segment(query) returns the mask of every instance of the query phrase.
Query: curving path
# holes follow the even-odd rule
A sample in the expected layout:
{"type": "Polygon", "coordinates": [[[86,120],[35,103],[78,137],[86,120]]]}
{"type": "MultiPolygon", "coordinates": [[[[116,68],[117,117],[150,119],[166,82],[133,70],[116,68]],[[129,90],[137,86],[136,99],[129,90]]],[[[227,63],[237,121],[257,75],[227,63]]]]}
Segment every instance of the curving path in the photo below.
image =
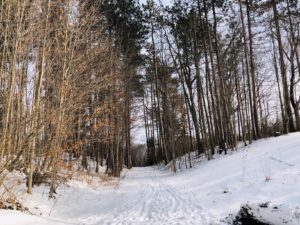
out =
{"type": "MultiPolygon", "coordinates": [[[[127,172],[125,179],[121,181],[119,187],[106,186],[100,182],[99,176],[92,177],[96,181],[91,185],[73,180],[68,187],[61,186],[56,199],[48,200],[49,187],[45,186],[36,187],[33,195],[29,198],[25,191],[24,196],[28,204],[33,210],[37,207],[36,217],[16,212],[0,210],[0,224],[9,225],[61,225],[65,224],[76,225],[213,225],[229,224],[224,219],[230,214],[235,214],[239,211],[241,204],[248,202],[255,203],[270,202],[276,205],[281,204],[288,206],[282,218],[289,219],[293,225],[300,225],[300,215],[299,207],[300,191],[300,156],[299,152],[300,140],[300,132],[279,137],[261,140],[225,156],[217,156],[214,160],[198,163],[191,169],[185,170],[175,175],[169,171],[159,170],[152,167],[134,168],[127,172]],[[271,177],[271,180],[266,180],[266,177],[271,177]]],[[[23,183],[23,189],[27,188],[23,183]]]]}
{"type": "Polygon", "coordinates": [[[149,167],[147,168],[133,168],[128,174],[116,193],[116,201],[119,203],[111,210],[110,215],[101,215],[101,211],[97,216],[94,215],[81,220],[80,225],[94,225],[98,224],[113,225],[138,225],[142,224],[161,225],[165,224],[188,225],[205,225],[214,224],[212,220],[212,216],[207,213],[201,206],[200,202],[192,193],[188,194],[168,183],[167,177],[171,174],[167,175],[158,170],[149,167]],[[125,193],[120,197],[117,193],[120,192],[124,192],[125,189],[125,193]],[[129,192],[131,188],[135,188],[130,191],[134,193],[134,196],[129,192]]]}

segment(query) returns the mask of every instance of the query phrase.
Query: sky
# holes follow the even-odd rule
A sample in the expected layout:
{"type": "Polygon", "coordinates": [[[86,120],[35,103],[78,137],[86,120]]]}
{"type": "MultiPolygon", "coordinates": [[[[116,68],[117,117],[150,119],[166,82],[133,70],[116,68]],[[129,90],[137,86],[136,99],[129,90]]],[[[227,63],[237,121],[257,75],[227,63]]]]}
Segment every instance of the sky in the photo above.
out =
{"type": "MultiPolygon", "coordinates": [[[[136,121],[135,121],[133,125],[134,127],[132,131],[133,142],[136,144],[145,144],[146,142],[146,137],[145,133],[144,122],[142,117],[143,112],[141,111],[136,115],[139,119],[136,121]]],[[[164,5],[171,5],[173,1],[174,0],[153,0],[158,4],[162,3],[164,5]]],[[[148,1],[146,0],[138,0],[140,4],[144,4],[148,1]]]]}
{"type": "MultiPolygon", "coordinates": [[[[172,0],[153,0],[157,3],[159,3],[160,2],[165,5],[169,5],[174,1],[172,0]]],[[[140,0],[138,1],[142,4],[145,4],[147,0],[140,0]]]]}

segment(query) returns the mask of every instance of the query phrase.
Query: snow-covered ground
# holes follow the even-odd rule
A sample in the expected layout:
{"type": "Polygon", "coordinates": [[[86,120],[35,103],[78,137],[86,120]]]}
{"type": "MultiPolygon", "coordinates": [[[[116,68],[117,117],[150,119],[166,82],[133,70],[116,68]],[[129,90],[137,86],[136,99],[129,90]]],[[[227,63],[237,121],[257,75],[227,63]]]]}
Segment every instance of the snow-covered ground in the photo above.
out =
{"type": "Polygon", "coordinates": [[[24,204],[37,214],[43,214],[34,216],[14,211],[0,210],[0,225],[29,225],[75,224],[79,225],[148,224],[158,225],[165,224],[194,224],[201,225],[218,224],[230,214],[234,214],[238,212],[242,204],[249,202],[249,204],[267,202],[278,205],[284,205],[284,215],[290,224],[300,224],[300,218],[297,209],[300,205],[300,132],[284,136],[257,141],[251,145],[224,156],[219,156],[214,160],[197,163],[192,169],[188,169],[175,174],[167,169],[153,167],[137,168],[124,172],[125,178],[119,181],[112,180],[110,185],[103,185],[99,177],[94,177],[92,182],[70,181],[69,187],[63,186],[58,190],[57,199],[48,200],[48,187],[42,186],[34,189],[34,194],[30,197],[22,192],[18,197],[22,199],[24,204]]]}

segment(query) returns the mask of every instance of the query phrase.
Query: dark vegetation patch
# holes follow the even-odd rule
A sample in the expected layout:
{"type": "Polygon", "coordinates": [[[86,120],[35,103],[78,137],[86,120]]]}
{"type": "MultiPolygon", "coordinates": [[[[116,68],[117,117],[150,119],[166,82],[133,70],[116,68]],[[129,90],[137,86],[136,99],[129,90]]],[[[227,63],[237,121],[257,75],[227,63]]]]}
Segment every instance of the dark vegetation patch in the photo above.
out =
{"type": "Polygon", "coordinates": [[[8,198],[4,200],[0,200],[0,209],[11,210],[16,210],[24,212],[29,210],[27,209],[29,208],[24,207],[20,202],[12,198],[8,198]]]}
{"type": "Polygon", "coordinates": [[[299,210],[295,210],[291,209],[288,205],[272,205],[268,202],[256,204],[252,203],[252,204],[249,203],[242,205],[239,211],[235,216],[231,214],[223,220],[222,219],[221,224],[236,225],[294,225],[296,221],[300,221],[299,218],[300,218],[298,214],[299,210]]]}
{"type": "MultiPolygon", "coordinates": [[[[265,221],[263,217],[257,218],[257,216],[256,218],[255,211],[250,205],[246,204],[247,205],[242,206],[240,210],[233,221],[233,225],[273,225],[265,221]]],[[[268,205],[267,203],[262,203],[264,204],[260,204],[259,207],[265,208],[269,206],[268,205]]]]}

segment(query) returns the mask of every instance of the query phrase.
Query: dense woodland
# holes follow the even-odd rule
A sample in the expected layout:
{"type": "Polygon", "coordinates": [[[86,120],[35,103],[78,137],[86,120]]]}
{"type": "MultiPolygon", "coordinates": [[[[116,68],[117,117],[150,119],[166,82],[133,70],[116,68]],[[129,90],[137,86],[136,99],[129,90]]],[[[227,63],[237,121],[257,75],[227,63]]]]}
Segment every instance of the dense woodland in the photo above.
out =
{"type": "Polygon", "coordinates": [[[28,193],[32,193],[32,187],[38,174],[48,174],[51,181],[49,197],[55,193],[59,170],[71,161],[80,160],[82,169],[87,170],[91,160],[96,162],[96,173],[100,166],[106,166],[106,174],[119,177],[124,166],[130,168],[134,165],[152,165],[162,162],[172,164],[172,169],[176,172],[175,158],[185,155],[191,168],[191,153],[196,151],[198,157],[212,158],[215,153],[232,149],[240,142],[246,145],[257,139],[300,130],[299,97],[300,63],[300,3],[296,0],[176,0],[167,5],[164,1],[147,0],[143,3],[133,0],[0,0],[0,175],[6,170],[22,170],[27,176],[28,193]],[[132,143],[133,127],[136,122],[144,124],[146,137],[146,154],[139,154],[144,149],[132,143]]]}

